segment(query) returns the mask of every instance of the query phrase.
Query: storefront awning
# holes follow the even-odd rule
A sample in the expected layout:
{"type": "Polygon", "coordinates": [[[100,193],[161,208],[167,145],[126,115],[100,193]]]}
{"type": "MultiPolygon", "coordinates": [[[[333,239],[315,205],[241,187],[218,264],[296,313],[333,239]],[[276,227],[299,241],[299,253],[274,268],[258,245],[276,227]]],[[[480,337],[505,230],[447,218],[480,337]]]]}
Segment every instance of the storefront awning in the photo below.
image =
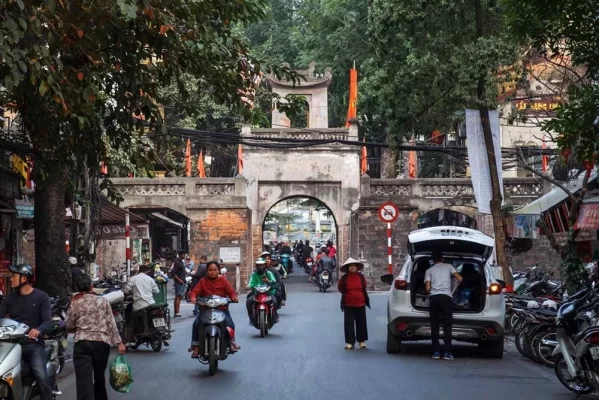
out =
{"type": "MultiPolygon", "coordinates": [[[[546,194],[517,210],[511,212],[511,214],[518,215],[539,215],[561,203],[566,200],[569,196],[565,191],[560,188],[555,188],[546,194]]],[[[570,192],[575,193],[581,189],[584,176],[582,173],[578,178],[578,179],[566,182],[564,185],[570,192]]],[[[589,180],[589,182],[597,178],[596,172],[593,171],[589,180]]]]}
{"type": "Polygon", "coordinates": [[[182,229],[186,227],[185,226],[184,224],[173,220],[169,218],[162,214],[158,213],[151,213],[150,215],[157,218],[162,220],[170,224],[178,227],[182,229]]]}

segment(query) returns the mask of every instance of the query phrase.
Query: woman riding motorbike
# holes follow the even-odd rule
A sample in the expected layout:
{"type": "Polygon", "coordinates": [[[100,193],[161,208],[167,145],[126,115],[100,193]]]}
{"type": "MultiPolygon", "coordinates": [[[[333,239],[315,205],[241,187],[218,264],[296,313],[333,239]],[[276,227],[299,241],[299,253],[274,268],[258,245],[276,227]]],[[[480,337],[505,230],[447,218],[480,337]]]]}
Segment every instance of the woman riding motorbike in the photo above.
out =
{"type": "MultiPolygon", "coordinates": [[[[207,264],[206,277],[202,278],[190,293],[191,302],[195,304],[197,298],[200,297],[216,296],[229,298],[234,303],[238,303],[238,296],[234,289],[224,276],[220,274],[221,269],[219,263],[215,261],[211,261],[207,264]]],[[[235,326],[228,308],[225,310],[227,327],[230,328],[230,334],[231,344],[230,351],[235,352],[241,348],[235,342],[234,332],[235,326]]],[[[193,325],[192,334],[192,345],[189,351],[193,351],[191,357],[198,358],[199,348],[199,340],[197,328],[199,322],[197,318],[193,325]]]]}

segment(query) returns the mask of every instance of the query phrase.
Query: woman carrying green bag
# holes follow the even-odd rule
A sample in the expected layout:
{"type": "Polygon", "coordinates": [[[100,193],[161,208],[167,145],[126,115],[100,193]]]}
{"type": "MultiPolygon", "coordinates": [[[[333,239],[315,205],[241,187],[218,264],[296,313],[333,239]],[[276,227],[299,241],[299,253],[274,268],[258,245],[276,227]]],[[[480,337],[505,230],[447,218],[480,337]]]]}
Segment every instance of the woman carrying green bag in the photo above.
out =
{"type": "Polygon", "coordinates": [[[73,355],[73,360],[75,368],[77,400],[107,400],[105,373],[110,353],[110,346],[118,346],[119,355],[125,354],[126,349],[119,334],[108,300],[94,293],[91,278],[86,275],[81,275],[75,278],[76,288],[80,291],[73,298],[65,321],[68,333],[73,331],[75,344],[73,355]]]}

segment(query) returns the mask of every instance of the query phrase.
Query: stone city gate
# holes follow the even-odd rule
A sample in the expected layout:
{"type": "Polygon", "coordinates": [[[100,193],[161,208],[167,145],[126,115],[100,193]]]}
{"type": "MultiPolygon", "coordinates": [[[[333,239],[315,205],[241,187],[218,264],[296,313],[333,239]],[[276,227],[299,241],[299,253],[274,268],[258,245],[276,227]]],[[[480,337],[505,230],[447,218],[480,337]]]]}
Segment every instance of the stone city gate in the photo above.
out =
{"type": "MultiPolygon", "coordinates": [[[[168,208],[189,217],[191,230],[190,252],[197,256],[203,254],[217,258],[221,247],[241,247],[240,283],[243,288],[263,245],[262,226],[267,213],[273,205],[286,198],[304,196],[320,200],[331,210],[337,224],[339,260],[350,256],[364,259],[367,263],[366,273],[373,288],[377,287],[378,277],[386,271],[386,240],[384,226],[377,219],[376,210],[383,201],[393,200],[402,208],[400,218],[394,225],[394,237],[395,259],[398,265],[403,261],[407,233],[417,227],[417,215],[446,206],[475,205],[474,195],[470,179],[372,179],[359,173],[359,147],[339,144],[326,144],[306,148],[276,149],[244,145],[244,174],[233,178],[117,178],[112,181],[123,197],[122,208],[168,208]]],[[[313,129],[309,131],[289,129],[242,129],[242,136],[249,142],[259,137],[261,143],[279,137],[357,140],[357,128],[353,126],[347,129],[313,129]]],[[[543,194],[546,189],[541,182],[533,178],[505,178],[504,191],[507,203],[516,205],[528,203],[543,194]]]]}

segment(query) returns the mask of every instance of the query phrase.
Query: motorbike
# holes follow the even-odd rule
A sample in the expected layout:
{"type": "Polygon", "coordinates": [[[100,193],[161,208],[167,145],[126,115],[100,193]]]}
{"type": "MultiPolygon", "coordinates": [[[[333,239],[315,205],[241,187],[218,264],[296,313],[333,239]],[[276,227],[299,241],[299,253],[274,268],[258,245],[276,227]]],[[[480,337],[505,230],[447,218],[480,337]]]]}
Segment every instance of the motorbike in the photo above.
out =
{"type": "Polygon", "coordinates": [[[226,326],[226,315],[222,308],[229,305],[229,299],[217,296],[210,296],[196,299],[200,309],[198,330],[200,349],[198,356],[200,363],[208,365],[208,371],[210,376],[214,375],[218,367],[218,362],[226,359],[230,353],[231,338],[234,337],[234,331],[226,326]]]}
{"type": "Polygon", "coordinates": [[[273,306],[272,296],[268,292],[273,288],[269,285],[265,284],[260,284],[253,288],[256,293],[253,299],[252,314],[251,322],[254,327],[260,331],[260,337],[265,337],[275,324],[275,313],[276,311],[273,306]]]}
{"type": "Polygon", "coordinates": [[[134,345],[130,346],[131,349],[135,350],[142,344],[147,347],[151,347],[154,352],[160,352],[164,342],[171,339],[171,330],[170,311],[167,304],[153,304],[137,312],[132,312],[129,318],[137,318],[133,335],[133,339],[134,345]]]}
{"type": "Polygon", "coordinates": [[[119,288],[114,286],[102,292],[101,296],[105,297],[109,301],[119,334],[120,334],[121,338],[125,337],[124,327],[125,329],[125,314],[126,308],[124,292],[119,288]]]}
{"type": "Polygon", "coordinates": [[[559,346],[552,352],[555,359],[555,373],[560,382],[569,390],[578,394],[589,394],[595,391],[599,391],[599,328],[596,324],[596,317],[599,307],[599,297],[596,290],[583,289],[572,296],[560,307],[557,317],[557,339],[559,346]]]}
{"type": "Polygon", "coordinates": [[[325,269],[319,273],[317,281],[319,289],[321,292],[325,293],[330,286],[331,286],[330,273],[328,270],[325,269]]]}
{"type": "Polygon", "coordinates": [[[289,274],[293,272],[293,264],[291,261],[291,255],[287,253],[283,253],[282,255],[281,253],[281,263],[283,267],[289,274]]]}
{"type": "Polygon", "coordinates": [[[306,273],[309,274],[312,270],[313,265],[314,263],[312,258],[310,257],[308,257],[304,262],[304,268],[306,273]]]}
{"type": "MultiPolygon", "coordinates": [[[[28,339],[25,334],[30,330],[28,326],[8,318],[0,319],[0,399],[13,400],[32,400],[39,397],[39,389],[30,370],[22,363],[22,350],[21,343],[28,339]]],[[[56,382],[60,369],[59,361],[57,358],[58,350],[56,341],[48,340],[45,345],[46,365],[48,376],[52,382],[56,382]]],[[[54,393],[59,393],[55,384],[54,389],[54,393]]]]}

